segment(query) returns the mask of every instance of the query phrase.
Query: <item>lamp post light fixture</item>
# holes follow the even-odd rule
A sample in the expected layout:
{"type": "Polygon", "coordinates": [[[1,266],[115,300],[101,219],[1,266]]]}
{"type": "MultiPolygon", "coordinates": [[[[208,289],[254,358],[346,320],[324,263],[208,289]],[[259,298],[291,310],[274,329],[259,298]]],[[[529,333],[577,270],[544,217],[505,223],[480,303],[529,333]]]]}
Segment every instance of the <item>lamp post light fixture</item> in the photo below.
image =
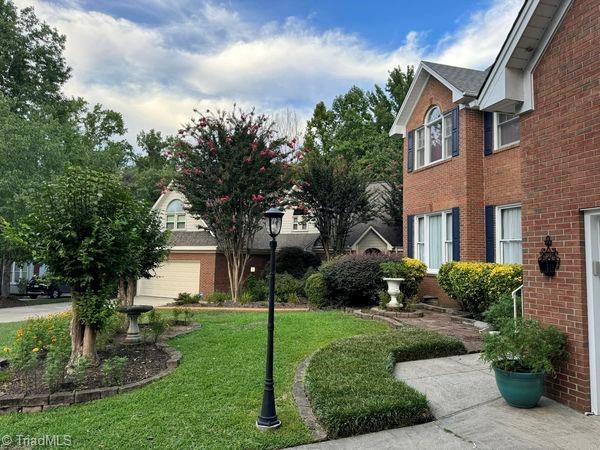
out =
{"type": "Polygon", "coordinates": [[[268,327],[266,365],[266,372],[261,412],[256,422],[256,426],[260,429],[275,429],[282,425],[276,414],[273,373],[273,356],[274,312],[275,287],[276,255],[275,251],[277,246],[276,236],[280,233],[282,224],[282,219],[284,212],[274,206],[264,213],[267,220],[267,227],[268,233],[271,237],[270,246],[270,254],[271,258],[270,267],[269,293],[268,312],[268,327]]]}

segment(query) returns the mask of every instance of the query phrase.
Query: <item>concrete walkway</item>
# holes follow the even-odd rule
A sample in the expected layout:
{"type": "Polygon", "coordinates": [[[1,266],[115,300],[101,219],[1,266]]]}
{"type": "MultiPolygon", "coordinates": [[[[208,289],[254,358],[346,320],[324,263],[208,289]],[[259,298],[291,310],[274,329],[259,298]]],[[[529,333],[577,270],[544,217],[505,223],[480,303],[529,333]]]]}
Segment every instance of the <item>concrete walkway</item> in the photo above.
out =
{"type": "Polygon", "coordinates": [[[588,417],[546,398],[542,398],[539,407],[528,410],[513,408],[506,404],[497,391],[493,374],[479,359],[478,353],[462,356],[399,363],[395,369],[395,376],[426,395],[437,420],[431,423],[368,434],[355,437],[307,445],[299,448],[306,449],[388,449],[441,448],[445,449],[464,448],[512,448],[527,449],[550,448],[581,449],[598,448],[600,444],[600,417],[588,417]]]}

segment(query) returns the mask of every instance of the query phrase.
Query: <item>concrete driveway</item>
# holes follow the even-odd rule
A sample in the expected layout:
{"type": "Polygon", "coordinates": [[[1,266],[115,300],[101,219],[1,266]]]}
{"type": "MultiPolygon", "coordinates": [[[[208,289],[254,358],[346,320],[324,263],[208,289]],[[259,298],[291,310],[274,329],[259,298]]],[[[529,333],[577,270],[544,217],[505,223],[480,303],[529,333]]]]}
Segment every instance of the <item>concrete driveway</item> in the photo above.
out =
{"type": "Polygon", "coordinates": [[[537,408],[526,410],[514,408],[507,405],[497,391],[493,374],[485,364],[480,361],[478,353],[462,356],[399,363],[395,369],[395,376],[426,395],[437,420],[427,424],[395,429],[299,447],[303,449],[346,449],[483,448],[512,448],[527,449],[550,448],[581,449],[598,448],[600,444],[600,417],[588,417],[544,397],[537,408]]]}
{"type": "Polygon", "coordinates": [[[0,323],[16,322],[25,320],[31,317],[40,316],[45,316],[50,314],[62,312],[70,309],[71,305],[70,299],[66,299],[65,302],[42,305],[35,305],[18,307],[4,308],[0,308],[0,323]]]}

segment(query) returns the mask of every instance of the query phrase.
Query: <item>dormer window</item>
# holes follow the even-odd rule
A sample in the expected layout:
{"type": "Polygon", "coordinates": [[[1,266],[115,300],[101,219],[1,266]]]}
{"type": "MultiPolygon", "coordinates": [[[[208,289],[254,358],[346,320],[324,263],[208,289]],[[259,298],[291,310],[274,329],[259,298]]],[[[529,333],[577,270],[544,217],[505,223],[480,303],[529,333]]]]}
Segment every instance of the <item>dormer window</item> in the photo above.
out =
{"type": "Polygon", "coordinates": [[[416,167],[418,168],[451,157],[452,153],[452,136],[453,120],[451,112],[443,115],[439,107],[435,106],[427,113],[424,125],[415,131],[415,139],[416,167]]]}
{"type": "Polygon", "coordinates": [[[295,209],[293,215],[292,230],[295,231],[307,231],[308,227],[308,225],[305,219],[304,218],[304,211],[300,209],[295,209]]]}
{"type": "Polygon", "coordinates": [[[186,225],[186,214],[184,208],[183,201],[176,199],[169,203],[167,207],[166,226],[167,229],[176,229],[180,230],[185,229],[186,225]]]}

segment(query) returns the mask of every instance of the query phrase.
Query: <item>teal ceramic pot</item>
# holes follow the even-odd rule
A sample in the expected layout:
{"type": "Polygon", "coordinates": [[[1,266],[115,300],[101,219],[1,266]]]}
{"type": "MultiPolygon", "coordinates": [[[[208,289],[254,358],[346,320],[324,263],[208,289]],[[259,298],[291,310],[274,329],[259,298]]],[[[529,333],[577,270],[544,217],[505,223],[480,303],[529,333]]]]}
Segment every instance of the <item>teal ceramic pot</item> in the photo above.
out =
{"type": "Polygon", "coordinates": [[[532,408],[536,406],[542,396],[544,388],[544,373],[532,373],[510,372],[498,368],[494,368],[497,386],[502,396],[510,406],[521,408],[532,408]]]}

